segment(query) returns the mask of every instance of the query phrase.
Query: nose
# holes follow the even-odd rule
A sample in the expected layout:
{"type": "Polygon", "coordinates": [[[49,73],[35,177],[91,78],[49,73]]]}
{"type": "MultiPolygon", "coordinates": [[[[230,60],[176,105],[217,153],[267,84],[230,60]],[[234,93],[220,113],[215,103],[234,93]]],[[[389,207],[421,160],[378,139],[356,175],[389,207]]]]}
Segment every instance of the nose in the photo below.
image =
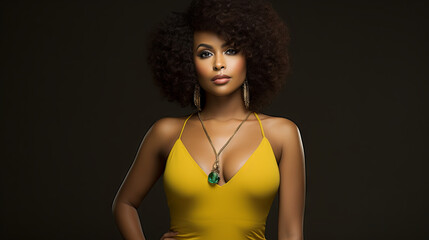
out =
{"type": "Polygon", "coordinates": [[[225,69],[226,67],[225,60],[224,62],[224,57],[221,55],[217,55],[214,60],[213,69],[214,71],[218,71],[222,69],[225,69]]]}

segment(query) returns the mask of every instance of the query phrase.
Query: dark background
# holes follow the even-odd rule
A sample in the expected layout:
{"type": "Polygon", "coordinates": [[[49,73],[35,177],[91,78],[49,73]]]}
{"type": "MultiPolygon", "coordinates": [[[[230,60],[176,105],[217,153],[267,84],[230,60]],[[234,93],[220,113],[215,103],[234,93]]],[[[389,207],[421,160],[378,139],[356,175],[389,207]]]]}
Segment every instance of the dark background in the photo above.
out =
{"type": "MultiPolygon", "coordinates": [[[[151,125],[162,116],[186,116],[192,110],[166,101],[154,86],[146,62],[146,36],[155,24],[165,17],[168,12],[184,10],[189,1],[161,0],[151,3],[130,0],[113,2],[101,1],[2,1],[1,6],[1,156],[1,239],[121,239],[110,212],[114,196],[133,161],[141,140],[151,125]]],[[[307,177],[307,193],[305,217],[305,239],[428,239],[429,233],[427,226],[428,206],[428,117],[428,1],[356,1],[328,2],[327,1],[272,1],[275,8],[290,27],[293,72],[285,87],[270,106],[263,110],[265,114],[287,117],[299,125],[305,150],[307,177]]],[[[158,239],[169,227],[168,210],[160,178],[138,210],[147,239],[158,239]]],[[[277,197],[267,221],[267,239],[277,239],[277,197]]]]}

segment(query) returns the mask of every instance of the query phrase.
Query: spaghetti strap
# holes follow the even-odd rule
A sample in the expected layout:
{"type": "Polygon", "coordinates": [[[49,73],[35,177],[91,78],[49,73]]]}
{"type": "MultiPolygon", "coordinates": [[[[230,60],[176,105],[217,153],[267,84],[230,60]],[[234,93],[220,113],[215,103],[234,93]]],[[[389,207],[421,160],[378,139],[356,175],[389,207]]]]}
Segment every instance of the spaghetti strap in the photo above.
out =
{"type": "Polygon", "coordinates": [[[262,124],[257,114],[256,113],[255,111],[254,113],[259,123],[263,137],[265,137],[264,131],[262,125],[262,124]]]}
{"type": "Polygon", "coordinates": [[[187,121],[188,121],[188,119],[194,114],[192,113],[185,119],[187,120],[185,120],[180,133],[179,138],[180,140],[181,138],[181,136],[182,134],[187,121]]]}

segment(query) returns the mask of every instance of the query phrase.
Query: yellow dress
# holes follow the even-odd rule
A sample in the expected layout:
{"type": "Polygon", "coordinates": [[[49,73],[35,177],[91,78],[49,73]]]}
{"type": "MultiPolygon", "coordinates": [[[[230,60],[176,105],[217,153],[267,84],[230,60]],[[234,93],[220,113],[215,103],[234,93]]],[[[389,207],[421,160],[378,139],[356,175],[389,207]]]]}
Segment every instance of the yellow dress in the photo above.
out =
{"type": "Polygon", "coordinates": [[[179,137],[170,151],[166,164],[164,174],[164,187],[170,212],[170,230],[180,232],[174,238],[178,239],[225,240],[256,239],[265,239],[265,231],[266,219],[275,196],[279,188],[280,178],[279,169],[271,145],[265,136],[259,116],[254,112],[260,126],[263,138],[258,147],[237,173],[224,185],[209,184],[207,175],[193,159],[180,139],[187,121],[192,115],[185,120],[179,137]]]}

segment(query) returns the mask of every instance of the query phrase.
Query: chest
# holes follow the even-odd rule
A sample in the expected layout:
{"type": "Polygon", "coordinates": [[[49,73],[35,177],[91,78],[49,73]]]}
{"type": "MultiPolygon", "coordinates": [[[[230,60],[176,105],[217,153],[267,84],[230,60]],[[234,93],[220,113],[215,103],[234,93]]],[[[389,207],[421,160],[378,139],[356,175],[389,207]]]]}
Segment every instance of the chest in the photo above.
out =
{"type": "Polygon", "coordinates": [[[207,188],[212,189],[220,188],[221,189],[240,189],[240,192],[247,188],[245,195],[258,195],[269,189],[269,192],[276,191],[279,183],[279,170],[277,162],[268,139],[263,138],[252,153],[243,161],[239,162],[240,167],[237,169],[230,169],[234,166],[229,162],[221,162],[220,171],[220,176],[221,180],[216,184],[208,184],[208,175],[212,169],[210,164],[202,164],[194,159],[182,141],[179,138],[174,145],[168,157],[164,174],[165,181],[170,181],[176,188],[183,189],[179,192],[187,193],[186,195],[200,195],[202,190],[207,188]],[[179,180],[181,184],[175,184],[173,179],[179,180]],[[188,186],[194,186],[191,188],[188,186]]]}
{"type": "Polygon", "coordinates": [[[268,162],[275,162],[277,168],[280,151],[277,144],[272,145],[266,136],[261,122],[256,114],[254,119],[245,121],[245,125],[233,122],[229,124],[221,123],[214,121],[207,121],[203,125],[197,118],[192,121],[188,118],[184,123],[179,137],[176,143],[179,142],[179,147],[195,166],[201,172],[207,177],[214,168],[216,158],[218,158],[219,181],[217,185],[221,186],[229,182],[248,164],[248,162],[257,156],[258,164],[264,165],[268,162]]]}
{"type": "MultiPolygon", "coordinates": [[[[256,157],[259,164],[263,165],[270,161],[274,161],[278,165],[276,150],[272,146],[269,140],[259,131],[246,131],[245,128],[241,134],[237,133],[228,143],[228,139],[232,136],[228,136],[228,131],[223,135],[221,130],[217,132],[217,135],[211,138],[212,146],[205,135],[206,134],[194,134],[192,137],[184,135],[180,142],[189,158],[208,176],[212,170],[214,166],[216,158],[216,154],[218,154],[219,164],[219,185],[225,184],[241,171],[248,161],[256,157]],[[217,152],[213,151],[213,147],[217,152]]],[[[254,126],[250,126],[249,129],[255,129],[254,126]]]]}

